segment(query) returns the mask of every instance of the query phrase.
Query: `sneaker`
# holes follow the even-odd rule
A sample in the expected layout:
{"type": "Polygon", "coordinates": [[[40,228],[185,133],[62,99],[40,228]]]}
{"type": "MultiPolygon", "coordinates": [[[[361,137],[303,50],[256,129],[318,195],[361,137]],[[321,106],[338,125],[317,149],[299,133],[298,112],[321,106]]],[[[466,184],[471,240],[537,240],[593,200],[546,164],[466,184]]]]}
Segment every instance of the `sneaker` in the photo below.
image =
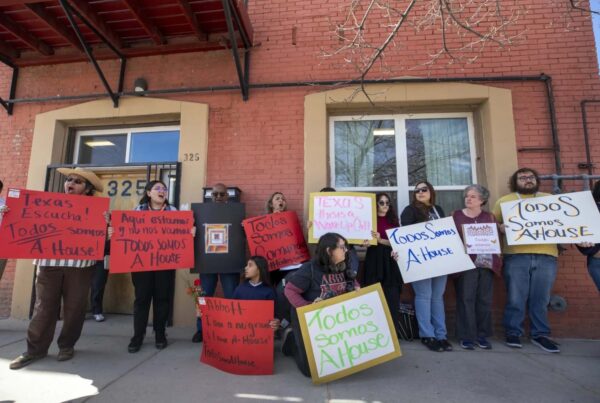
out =
{"type": "Polygon", "coordinates": [[[513,348],[522,348],[522,345],[519,337],[517,336],[507,336],[505,342],[506,345],[513,348]]]}
{"type": "Polygon", "coordinates": [[[492,348],[492,346],[490,342],[484,337],[480,337],[477,341],[477,344],[479,348],[487,350],[491,350],[492,348]]]}
{"type": "Polygon", "coordinates": [[[203,341],[203,336],[202,331],[198,331],[193,335],[192,340],[192,342],[195,343],[199,343],[203,341]]]}
{"type": "Polygon", "coordinates": [[[452,351],[453,349],[452,345],[451,345],[447,339],[441,339],[443,340],[438,340],[438,344],[442,347],[444,351],[452,351]]]}
{"type": "Polygon", "coordinates": [[[35,361],[45,357],[46,355],[47,354],[39,355],[31,355],[26,352],[17,357],[9,364],[9,368],[12,370],[16,370],[24,367],[34,362],[35,361]]]}
{"type": "Polygon", "coordinates": [[[293,356],[294,354],[295,344],[295,340],[292,328],[288,326],[284,331],[282,338],[283,342],[282,343],[282,353],[286,356],[293,356]]]}
{"type": "Polygon", "coordinates": [[[64,349],[60,349],[57,358],[58,361],[66,361],[72,359],[74,356],[74,349],[72,348],[66,348],[64,349]]]}
{"type": "Polygon", "coordinates": [[[548,338],[543,336],[539,336],[541,337],[532,338],[531,340],[532,344],[533,344],[539,347],[543,350],[550,353],[559,353],[560,349],[558,348],[557,344],[548,338]]]}
{"type": "Polygon", "coordinates": [[[466,350],[474,350],[475,346],[475,344],[470,340],[461,340],[460,343],[460,347],[466,350]]]}
{"type": "Polygon", "coordinates": [[[94,314],[93,316],[96,322],[101,322],[105,321],[105,316],[104,318],[103,314],[94,314]]]}
{"type": "Polygon", "coordinates": [[[424,337],[426,338],[421,338],[421,341],[429,350],[438,352],[442,352],[444,351],[444,347],[439,344],[438,340],[432,337],[424,337]]]}

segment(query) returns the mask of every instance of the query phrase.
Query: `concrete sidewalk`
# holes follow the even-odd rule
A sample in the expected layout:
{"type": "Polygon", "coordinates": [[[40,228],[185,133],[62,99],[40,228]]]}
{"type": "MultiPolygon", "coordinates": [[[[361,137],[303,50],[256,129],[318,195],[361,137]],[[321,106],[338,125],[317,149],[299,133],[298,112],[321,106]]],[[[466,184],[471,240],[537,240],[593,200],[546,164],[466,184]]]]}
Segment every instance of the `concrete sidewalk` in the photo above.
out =
{"type": "Polygon", "coordinates": [[[293,402],[333,402],[338,403],[383,402],[600,402],[600,341],[560,340],[562,353],[549,355],[526,341],[522,350],[509,349],[498,340],[492,340],[494,347],[491,351],[464,351],[454,342],[455,351],[442,353],[429,352],[420,342],[401,342],[403,357],[326,385],[315,386],[298,371],[293,360],[282,355],[277,348],[275,355],[275,374],[271,376],[239,376],[227,374],[199,362],[201,344],[191,344],[192,328],[168,328],[169,347],[161,351],[154,348],[153,337],[148,337],[139,354],[128,354],[127,346],[132,328],[132,316],[109,315],[106,322],[98,323],[88,320],[76,348],[75,359],[65,362],[56,362],[57,346],[53,344],[48,357],[15,372],[8,368],[9,362],[25,350],[25,335],[28,322],[9,319],[0,320],[0,402],[61,402],[66,401],[117,402],[226,402],[247,403],[268,401],[293,402]]]}

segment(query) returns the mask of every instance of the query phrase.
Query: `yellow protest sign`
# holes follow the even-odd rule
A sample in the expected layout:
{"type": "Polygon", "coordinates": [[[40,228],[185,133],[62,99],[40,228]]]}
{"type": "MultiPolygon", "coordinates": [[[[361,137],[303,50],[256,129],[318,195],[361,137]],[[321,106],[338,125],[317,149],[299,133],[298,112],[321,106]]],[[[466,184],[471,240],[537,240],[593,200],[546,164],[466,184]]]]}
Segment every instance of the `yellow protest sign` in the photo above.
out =
{"type": "Polygon", "coordinates": [[[401,356],[400,346],[381,286],[377,284],[330,299],[298,308],[297,311],[313,382],[319,384],[342,378],[401,356]]]}

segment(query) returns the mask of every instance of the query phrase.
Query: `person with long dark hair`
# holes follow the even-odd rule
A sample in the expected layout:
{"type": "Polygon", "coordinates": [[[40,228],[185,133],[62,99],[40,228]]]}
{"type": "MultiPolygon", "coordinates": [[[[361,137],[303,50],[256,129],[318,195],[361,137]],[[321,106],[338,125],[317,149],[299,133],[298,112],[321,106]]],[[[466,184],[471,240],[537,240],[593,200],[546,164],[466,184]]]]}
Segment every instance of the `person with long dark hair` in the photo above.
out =
{"type": "Polygon", "coordinates": [[[310,377],[310,372],[305,347],[303,342],[296,308],[334,297],[359,288],[353,272],[348,266],[347,261],[348,243],[344,237],[336,233],[326,233],[319,238],[314,259],[302,265],[300,269],[290,277],[285,287],[285,295],[292,306],[292,314],[291,331],[286,330],[283,339],[283,355],[293,355],[300,370],[305,376],[310,377]]]}
{"type": "MultiPolygon", "coordinates": [[[[170,293],[174,280],[174,270],[160,270],[158,271],[132,272],[131,276],[135,291],[134,310],[134,334],[128,346],[129,353],[137,353],[142,346],[146,331],[151,303],[153,307],[153,327],[155,335],[155,345],[157,349],[167,348],[166,329],[170,305],[170,293]]],[[[169,204],[167,186],[160,180],[152,180],[147,183],[144,190],[144,194],[135,210],[140,211],[177,211],[175,207],[169,204]]]]}
{"type": "Polygon", "coordinates": [[[400,297],[403,281],[397,264],[391,255],[392,249],[387,235],[386,230],[398,227],[399,221],[392,204],[389,195],[385,193],[376,193],[377,213],[377,231],[373,232],[373,236],[377,241],[377,245],[369,246],[367,250],[364,265],[365,270],[364,279],[365,286],[380,283],[394,324],[398,334],[400,297]]]}
{"type": "MultiPolygon", "coordinates": [[[[578,245],[577,245],[581,253],[587,256],[587,265],[588,271],[598,291],[600,292],[600,243],[592,244],[594,243],[583,243],[578,245]]],[[[599,211],[600,211],[600,180],[595,183],[592,194],[599,211]]]]}
{"type": "MultiPolygon", "coordinates": [[[[411,282],[415,295],[415,311],[419,327],[419,333],[422,343],[431,350],[440,352],[452,350],[452,345],[448,342],[445,321],[445,314],[443,297],[446,287],[447,275],[411,282]]],[[[440,206],[435,204],[436,196],[433,186],[428,181],[420,181],[415,185],[410,204],[403,210],[400,221],[402,226],[420,223],[445,217],[444,211],[440,206]]]]}

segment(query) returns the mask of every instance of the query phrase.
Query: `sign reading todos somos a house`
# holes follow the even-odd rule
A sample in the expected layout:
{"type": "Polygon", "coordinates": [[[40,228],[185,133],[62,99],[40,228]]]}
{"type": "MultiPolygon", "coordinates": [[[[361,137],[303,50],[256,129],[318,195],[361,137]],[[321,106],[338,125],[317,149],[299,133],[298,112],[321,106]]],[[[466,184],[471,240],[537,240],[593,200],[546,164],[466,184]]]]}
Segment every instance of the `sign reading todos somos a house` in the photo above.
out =
{"type": "Polygon", "coordinates": [[[345,237],[350,243],[361,244],[366,240],[370,240],[371,245],[375,245],[376,241],[372,236],[371,232],[376,230],[376,206],[374,194],[353,192],[323,192],[310,194],[309,219],[312,224],[309,230],[309,243],[316,243],[323,234],[330,232],[338,233],[345,237]]]}
{"type": "Polygon", "coordinates": [[[10,211],[3,216],[0,232],[0,258],[33,258],[98,260],[103,259],[107,225],[103,214],[109,209],[109,198],[36,191],[22,189],[9,189],[6,204],[10,211]]]}
{"type": "Polygon", "coordinates": [[[452,217],[447,217],[422,223],[391,229],[386,231],[393,250],[398,254],[398,265],[405,283],[431,278],[472,269],[475,267],[467,254],[452,217]]]}
{"type": "Polygon", "coordinates": [[[299,308],[297,310],[313,383],[324,383],[347,376],[401,356],[401,352],[395,330],[380,284],[376,284],[337,297],[299,308]]]}
{"type": "Polygon", "coordinates": [[[571,193],[532,198],[523,198],[518,200],[510,201],[501,204],[503,220],[506,227],[506,240],[509,245],[575,243],[587,242],[600,243],[600,215],[590,191],[571,193]]]}

